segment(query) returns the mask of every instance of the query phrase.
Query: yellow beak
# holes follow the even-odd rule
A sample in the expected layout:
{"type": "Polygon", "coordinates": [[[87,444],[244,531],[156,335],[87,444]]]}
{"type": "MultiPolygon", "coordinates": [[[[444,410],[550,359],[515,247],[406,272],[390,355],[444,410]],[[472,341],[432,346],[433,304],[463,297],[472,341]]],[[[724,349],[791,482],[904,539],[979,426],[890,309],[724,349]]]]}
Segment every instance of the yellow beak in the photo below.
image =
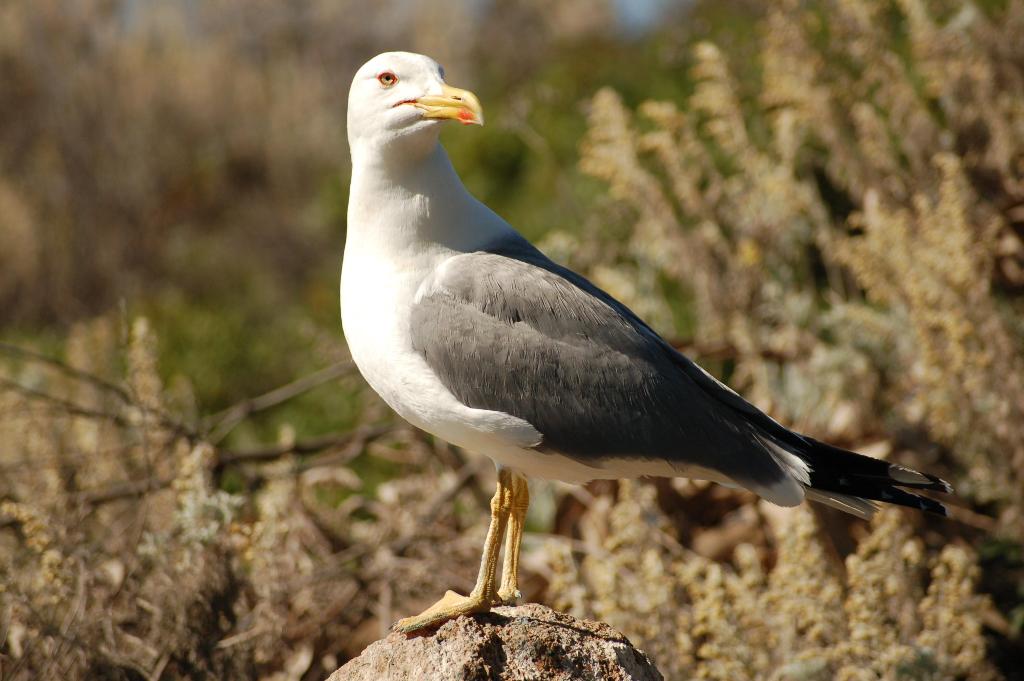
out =
{"type": "Polygon", "coordinates": [[[422,110],[424,118],[447,119],[457,120],[466,125],[472,124],[483,125],[484,119],[482,108],[476,96],[471,92],[443,84],[441,95],[428,95],[421,97],[412,103],[418,108],[422,110]]]}

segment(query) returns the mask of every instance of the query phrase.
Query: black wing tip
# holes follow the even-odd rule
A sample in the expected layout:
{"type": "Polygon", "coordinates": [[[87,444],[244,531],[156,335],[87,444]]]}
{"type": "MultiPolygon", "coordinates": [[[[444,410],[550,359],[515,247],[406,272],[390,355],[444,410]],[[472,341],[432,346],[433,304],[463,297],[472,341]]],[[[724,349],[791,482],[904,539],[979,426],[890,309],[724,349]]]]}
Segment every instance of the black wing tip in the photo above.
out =
{"type": "Polygon", "coordinates": [[[950,514],[948,508],[940,502],[924,497],[918,497],[920,510],[935,515],[946,518],[950,518],[950,514]]]}
{"type": "Polygon", "coordinates": [[[954,488],[948,482],[934,475],[923,473],[907,466],[888,462],[806,438],[812,446],[803,456],[811,466],[811,486],[817,488],[866,499],[907,507],[943,517],[949,517],[949,512],[941,502],[913,493],[923,491],[951,494],[954,488]]]}
{"type": "Polygon", "coordinates": [[[932,514],[944,517],[949,517],[949,512],[946,506],[940,502],[933,499],[908,492],[893,486],[877,490],[875,494],[871,494],[870,498],[892,504],[920,510],[932,514]]]}

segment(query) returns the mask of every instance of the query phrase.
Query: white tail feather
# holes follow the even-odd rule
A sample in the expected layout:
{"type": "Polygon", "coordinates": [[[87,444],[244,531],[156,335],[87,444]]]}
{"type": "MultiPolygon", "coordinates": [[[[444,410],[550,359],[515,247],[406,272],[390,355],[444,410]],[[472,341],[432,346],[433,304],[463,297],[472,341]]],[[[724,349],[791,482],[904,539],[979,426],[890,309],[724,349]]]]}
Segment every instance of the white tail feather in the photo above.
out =
{"type": "Polygon", "coordinates": [[[807,461],[769,440],[765,438],[759,438],[762,443],[768,450],[778,465],[787,473],[797,481],[805,486],[810,485],[810,467],[807,461]]]}
{"type": "Polygon", "coordinates": [[[821,490],[806,488],[804,492],[806,498],[824,504],[867,520],[870,520],[878,509],[877,505],[870,501],[857,497],[821,490]]]}

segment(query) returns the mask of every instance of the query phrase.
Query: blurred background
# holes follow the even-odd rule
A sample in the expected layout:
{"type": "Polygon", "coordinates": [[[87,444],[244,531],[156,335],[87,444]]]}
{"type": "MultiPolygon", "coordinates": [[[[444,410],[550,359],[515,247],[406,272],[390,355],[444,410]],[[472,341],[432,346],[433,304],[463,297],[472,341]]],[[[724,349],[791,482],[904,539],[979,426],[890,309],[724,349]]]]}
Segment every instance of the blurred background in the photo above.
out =
{"type": "Polygon", "coordinates": [[[545,250],[624,301],[681,349],[780,421],[820,439],[939,474],[957,486],[950,521],[892,510],[867,523],[820,507],[778,510],[743,492],[686,480],[597,483],[581,487],[536,481],[524,549],[524,597],[613,624],[650,654],[667,679],[1024,679],[1024,88],[1024,4],[1019,0],[598,0],[332,1],[146,0],[5,0],[0,7],[0,679],[319,679],[449,588],[466,592],[474,581],[493,480],[491,463],[409,428],[369,391],[349,361],[340,326],[338,291],[349,172],[344,120],[348,81],[361,63],[381,51],[426,52],[445,66],[449,82],[479,94],[488,126],[446,129],[441,138],[469,189],[545,250]]]}

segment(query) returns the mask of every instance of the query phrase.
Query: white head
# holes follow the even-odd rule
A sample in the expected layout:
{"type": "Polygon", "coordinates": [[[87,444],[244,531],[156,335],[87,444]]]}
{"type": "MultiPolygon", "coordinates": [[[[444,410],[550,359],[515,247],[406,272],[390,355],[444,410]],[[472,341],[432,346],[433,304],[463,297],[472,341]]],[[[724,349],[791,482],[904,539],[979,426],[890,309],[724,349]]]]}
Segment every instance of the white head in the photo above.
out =
{"type": "Polygon", "coordinates": [[[347,122],[349,143],[352,150],[371,148],[379,154],[399,150],[404,154],[420,149],[428,152],[436,143],[440,125],[444,120],[457,120],[465,124],[483,124],[482,110],[476,96],[470,92],[449,86],[444,81],[444,71],[433,59],[419,54],[404,52],[388,52],[376,56],[363,65],[356,73],[349,92],[347,122]]]}

